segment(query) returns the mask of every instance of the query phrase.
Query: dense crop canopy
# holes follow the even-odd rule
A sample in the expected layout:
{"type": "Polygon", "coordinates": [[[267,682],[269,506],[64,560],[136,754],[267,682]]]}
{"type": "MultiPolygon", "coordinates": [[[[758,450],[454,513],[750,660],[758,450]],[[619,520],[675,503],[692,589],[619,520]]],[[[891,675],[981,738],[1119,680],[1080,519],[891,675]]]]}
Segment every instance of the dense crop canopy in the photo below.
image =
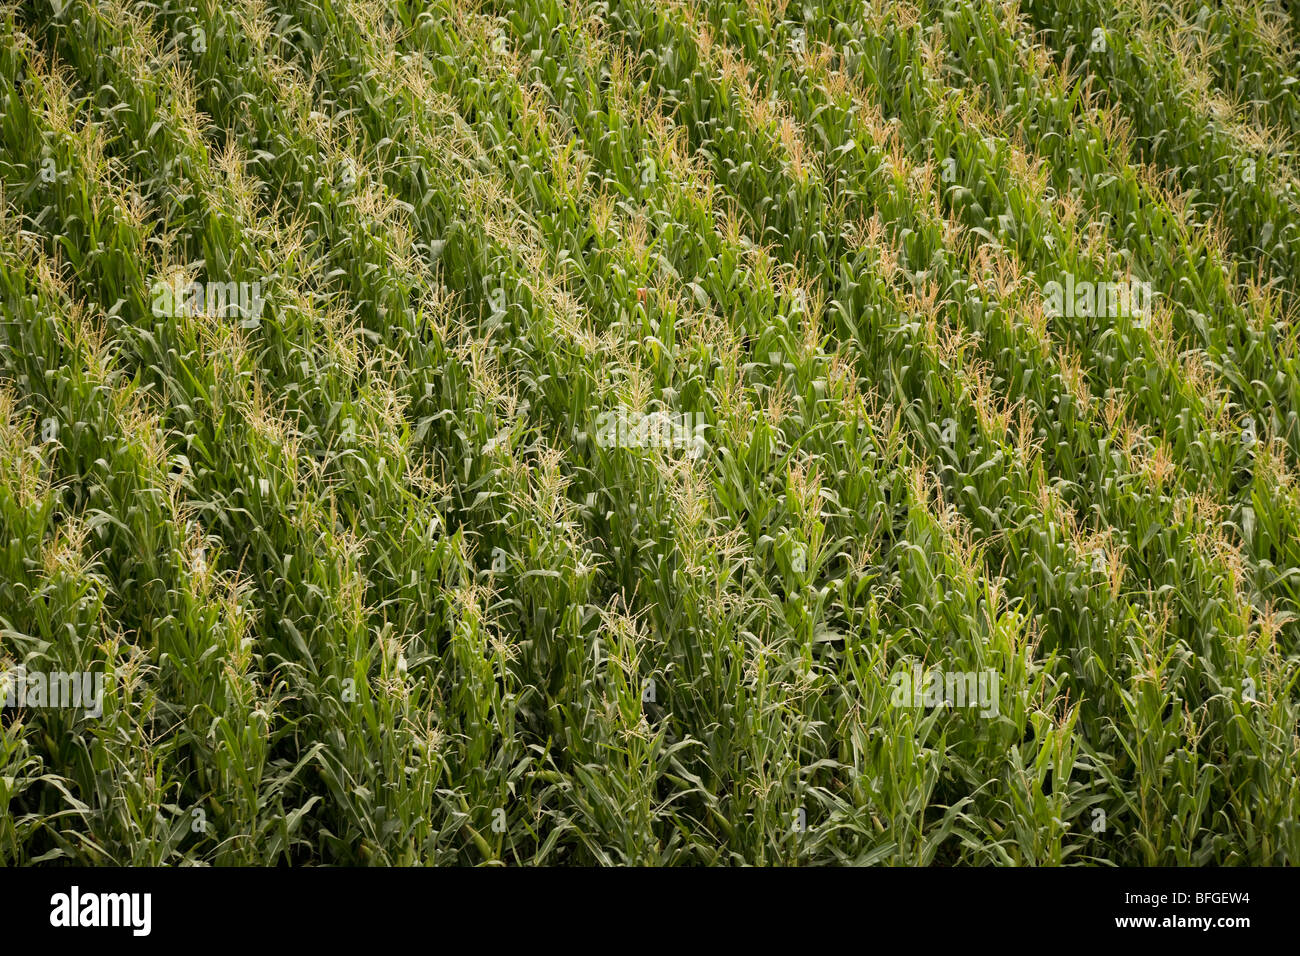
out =
{"type": "Polygon", "coordinates": [[[1300,336],[1299,24],[1274,0],[1223,5],[893,0],[35,0],[0,9],[0,863],[275,864],[1300,864],[1300,336]]]}

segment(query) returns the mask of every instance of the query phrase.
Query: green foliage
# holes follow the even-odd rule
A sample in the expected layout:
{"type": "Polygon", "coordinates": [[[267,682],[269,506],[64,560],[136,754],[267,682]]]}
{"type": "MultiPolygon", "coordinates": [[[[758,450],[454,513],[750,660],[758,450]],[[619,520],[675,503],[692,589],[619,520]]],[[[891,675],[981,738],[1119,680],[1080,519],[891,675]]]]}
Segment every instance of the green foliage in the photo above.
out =
{"type": "Polygon", "coordinates": [[[494,0],[90,2],[0,8],[0,653],[5,668],[105,674],[103,714],[38,707],[0,709],[0,863],[181,864],[1293,864],[1300,861],[1297,620],[1300,579],[1300,382],[1294,325],[1296,89],[1290,33],[1260,9],[1131,13],[1112,3],[813,3],[494,0]],[[1045,283],[1141,280],[1158,294],[1151,314],[1044,314],[1045,283]],[[1231,130],[1168,56],[1192,31],[1218,37],[1209,89],[1252,106],[1231,130]],[[159,283],[256,290],[257,312],[158,307],[159,283]],[[972,699],[902,701],[912,678],[970,681],[972,699]],[[1266,151],[1240,132],[1269,126],[1266,151]]]}

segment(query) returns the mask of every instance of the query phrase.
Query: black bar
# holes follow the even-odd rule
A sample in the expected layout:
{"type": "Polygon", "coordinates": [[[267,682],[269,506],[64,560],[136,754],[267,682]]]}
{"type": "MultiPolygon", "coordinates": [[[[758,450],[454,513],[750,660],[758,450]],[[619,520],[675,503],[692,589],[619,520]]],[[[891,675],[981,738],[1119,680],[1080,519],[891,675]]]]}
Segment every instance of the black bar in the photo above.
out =
{"type": "MultiPolygon", "coordinates": [[[[448,945],[462,936],[496,944],[520,931],[553,933],[565,940],[639,937],[683,940],[688,931],[702,942],[710,933],[733,945],[739,932],[768,940],[840,928],[857,936],[919,932],[927,945],[968,942],[1005,932],[1041,943],[1103,939],[1182,943],[1194,937],[1232,946],[1258,931],[1285,933],[1292,927],[1297,885],[1294,871],[1279,869],[872,869],[678,870],[670,874],[646,870],[408,869],[102,869],[36,868],[0,872],[8,944],[24,938],[83,945],[94,940],[135,946],[255,941],[262,946],[391,941],[396,946],[413,932],[448,945]],[[128,917],[117,927],[53,926],[61,901],[70,904],[74,885],[87,917],[102,904],[97,894],[149,894],[149,933],[137,935],[128,917]],[[1135,919],[1152,923],[1120,925],[1135,919]]],[[[143,914],[142,904],[126,911],[117,897],[104,910],[143,914]]]]}

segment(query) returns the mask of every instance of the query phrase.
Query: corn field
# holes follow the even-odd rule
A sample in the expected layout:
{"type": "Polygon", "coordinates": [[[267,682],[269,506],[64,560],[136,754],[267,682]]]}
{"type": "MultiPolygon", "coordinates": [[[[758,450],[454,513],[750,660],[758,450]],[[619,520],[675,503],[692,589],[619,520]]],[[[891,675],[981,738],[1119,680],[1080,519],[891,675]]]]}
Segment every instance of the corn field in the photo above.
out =
{"type": "Polygon", "coordinates": [[[0,865],[1295,865],[1300,856],[1300,7],[1287,1],[864,0],[27,0],[0,6],[0,865]]]}

